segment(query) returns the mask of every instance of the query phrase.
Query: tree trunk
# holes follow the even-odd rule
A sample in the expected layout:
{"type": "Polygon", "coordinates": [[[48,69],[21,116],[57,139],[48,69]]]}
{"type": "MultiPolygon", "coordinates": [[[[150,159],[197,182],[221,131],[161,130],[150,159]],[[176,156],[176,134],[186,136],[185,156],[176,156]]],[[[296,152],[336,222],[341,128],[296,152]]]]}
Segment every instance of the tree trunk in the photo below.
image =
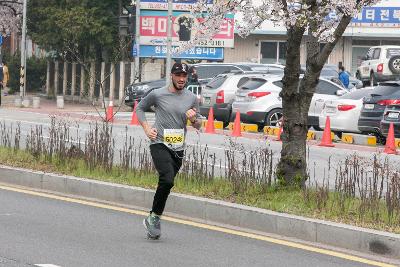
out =
{"type": "MultiPolygon", "coordinates": [[[[334,34],[334,41],[327,43],[321,53],[318,39],[309,33],[309,37],[307,41],[307,66],[305,74],[299,85],[300,55],[300,47],[305,28],[298,28],[294,27],[288,30],[288,44],[286,57],[287,61],[284,73],[283,84],[283,88],[281,93],[283,109],[283,132],[281,136],[282,144],[281,158],[276,173],[279,182],[285,186],[298,186],[303,187],[308,177],[307,171],[306,152],[306,140],[308,129],[308,112],[311,100],[315,90],[322,68],[330,54],[351,20],[351,17],[345,16],[342,19],[334,34]]],[[[318,27],[311,24],[309,29],[310,33],[318,27]]]]}
{"type": "Polygon", "coordinates": [[[288,30],[288,45],[286,55],[287,60],[283,80],[283,88],[281,93],[283,109],[283,132],[281,136],[282,144],[281,158],[278,165],[277,174],[278,181],[284,185],[297,185],[301,183],[306,175],[306,137],[308,128],[307,125],[307,111],[304,111],[305,108],[303,102],[304,95],[300,94],[299,87],[300,63],[300,47],[305,28],[294,27],[288,30]]]}

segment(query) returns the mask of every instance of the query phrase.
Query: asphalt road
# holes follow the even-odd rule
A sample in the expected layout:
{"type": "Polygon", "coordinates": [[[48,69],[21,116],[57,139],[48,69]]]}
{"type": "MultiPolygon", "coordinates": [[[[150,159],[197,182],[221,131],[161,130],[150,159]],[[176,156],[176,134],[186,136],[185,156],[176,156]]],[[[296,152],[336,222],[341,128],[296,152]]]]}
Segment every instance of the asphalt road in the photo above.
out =
{"type": "MultiPolygon", "coordinates": [[[[237,147],[244,147],[244,153],[238,148],[232,148],[236,153],[237,159],[242,159],[246,153],[253,150],[257,150],[263,147],[272,150],[275,165],[279,161],[281,148],[281,143],[273,140],[266,140],[261,134],[251,134],[247,136],[250,138],[232,138],[226,135],[218,134],[210,134],[200,133],[192,129],[187,135],[187,144],[192,145],[199,145],[203,148],[207,146],[209,155],[215,154],[217,163],[221,162],[222,170],[217,170],[216,175],[218,175],[228,167],[225,162],[225,151],[232,143],[237,147]]],[[[364,159],[371,160],[379,149],[349,145],[344,148],[338,145],[334,148],[320,147],[314,144],[308,146],[309,150],[308,165],[312,182],[316,181],[321,184],[329,179],[331,188],[334,184],[334,179],[337,167],[344,165],[343,160],[347,157],[355,154],[364,159]]],[[[12,123],[15,126],[18,121],[21,125],[22,138],[25,138],[30,132],[32,128],[38,125],[44,126],[44,130],[43,135],[48,138],[49,134],[46,130],[50,125],[50,116],[46,114],[16,110],[0,109],[0,120],[4,121],[8,129],[12,123]]],[[[119,161],[119,150],[125,146],[124,142],[125,138],[125,128],[128,127],[128,134],[135,138],[135,146],[144,145],[148,145],[148,139],[145,135],[141,127],[118,124],[113,124],[113,135],[115,139],[115,154],[114,158],[117,164],[119,161]]],[[[77,119],[66,116],[58,118],[69,121],[69,128],[71,136],[76,140],[79,135],[82,145],[90,126],[90,121],[77,119]]],[[[400,166],[400,157],[391,155],[388,158],[394,168],[400,166]]],[[[147,113],[150,124],[154,119],[154,113],[147,113]]],[[[126,115],[120,114],[122,117],[126,115]]]]}
{"type": "Polygon", "coordinates": [[[352,256],[335,257],[324,253],[317,253],[306,250],[208,229],[206,225],[202,228],[163,220],[162,225],[163,236],[158,242],[146,239],[142,222],[144,212],[103,205],[92,202],[81,202],[67,198],[57,199],[52,195],[34,195],[29,191],[24,192],[1,186],[0,193],[0,266],[48,266],[77,267],[94,266],[98,267],[105,266],[131,267],[136,266],[230,266],[341,266],[370,266],[353,260],[352,256]]]}

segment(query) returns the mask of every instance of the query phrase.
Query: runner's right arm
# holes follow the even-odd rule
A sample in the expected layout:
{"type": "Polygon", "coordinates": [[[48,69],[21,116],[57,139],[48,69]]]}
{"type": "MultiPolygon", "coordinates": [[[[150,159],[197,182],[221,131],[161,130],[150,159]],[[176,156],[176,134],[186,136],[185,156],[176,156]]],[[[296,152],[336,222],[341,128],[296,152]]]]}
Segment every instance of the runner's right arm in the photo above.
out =
{"type": "Polygon", "coordinates": [[[157,99],[155,98],[154,90],[151,92],[144,98],[140,101],[137,107],[136,113],[139,121],[144,130],[145,134],[152,140],[156,139],[157,135],[157,131],[156,129],[151,127],[148,123],[145,115],[145,111],[149,109],[151,106],[155,105],[155,100],[157,99]]]}

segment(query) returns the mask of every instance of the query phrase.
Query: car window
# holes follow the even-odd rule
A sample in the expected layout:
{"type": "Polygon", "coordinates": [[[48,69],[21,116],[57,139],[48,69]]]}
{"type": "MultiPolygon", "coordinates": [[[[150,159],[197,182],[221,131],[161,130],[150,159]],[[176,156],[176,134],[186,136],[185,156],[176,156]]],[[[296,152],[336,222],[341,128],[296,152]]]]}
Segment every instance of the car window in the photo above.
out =
{"type": "Polygon", "coordinates": [[[387,49],[387,53],[386,57],[388,58],[392,58],[390,57],[395,56],[400,55],[400,48],[397,49],[393,48],[391,49],[387,49]]]}
{"type": "Polygon", "coordinates": [[[374,51],[373,55],[373,59],[379,59],[380,57],[381,49],[380,48],[376,48],[374,51]]]}
{"type": "Polygon", "coordinates": [[[240,69],[235,66],[227,65],[198,65],[200,66],[196,66],[197,72],[199,79],[205,79],[212,78],[219,74],[230,72],[232,70],[238,70],[240,69]]]}
{"type": "Polygon", "coordinates": [[[321,76],[336,76],[334,77],[338,76],[338,72],[333,69],[329,68],[323,68],[321,71],[321,76]]]}
{"type": "Polygon", "coordinates": [[[340,89],[336,86],[326,81],[322,80],[321,79],[317,85],[316,92],[316,93],[320,94],[335,95],[337,91],[340,89]]]}
{"type": "Polygon", "coordinates": [[[331,81],[338,85],[342,87],[344,86],[343,83],[337,78],[333,77],[329,80],[331,81]]]}
{"type": "Polygon", "coordinates": [[[267,82],[265,79],[257,78],[251,78],[241,86],[240,89],[245,90],[254,90],[258,88],[267,82]]]}
{"type": "Polygon", "coordinates": [[[369,60],[373,58],[374,49],[370,49],[367,54],[366,57],[367,55],[367,60],[369,60]]]}
{"type": "Polygon", "coordinates": [[[273,84],[281,88],[283,88],[283,82],[281,81],[274,81],[273,84]]]}
{"type": "Polygon", "coordinates": [[[368,95],[373,91],[370,89],[359,89],[361,90],[354,91],[344,95],[339,98],[343,99],[346,99],[359,100],[368,95]]]}
{"type": "Polygon", "coordinates": [[[248,77],[244,77],[242,78],[238,81],[237,88],[241,87],[241,86],[251,78],[248,77]]]}
{"type": "Polygon", "coordinates": [[[372,90],[371,94],[380,95],[385,96],[394,94],[396,92],[400,92],[400,85],[396,84],[384,83],[382,83],[378,86],[374,88],[376,89],[372,90]]]}
{"type": "Polygon", "coordinates": [[[225,81],[227,78],[227,76],[225,75],[221,76],[216,77],[206,84],[206,88],[209,89],[216,89],[220,87],[225,81]]]}

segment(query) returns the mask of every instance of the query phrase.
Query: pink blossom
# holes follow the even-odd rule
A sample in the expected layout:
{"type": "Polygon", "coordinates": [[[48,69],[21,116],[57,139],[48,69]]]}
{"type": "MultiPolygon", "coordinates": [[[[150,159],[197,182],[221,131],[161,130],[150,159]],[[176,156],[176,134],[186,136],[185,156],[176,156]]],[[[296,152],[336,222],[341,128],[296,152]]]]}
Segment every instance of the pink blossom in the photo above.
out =
{"type": "Polygon", "coordinates": [[[288,29],[295,26],[304,27],[309,30],[311,24],[319,26],[311,33],[321,41],[331,42],[333,34],[344,16],[355,16],[363,7],[374,5],[382,0],[316,0],[315,2],[307,0],[219,0],[218,3],[211,6],[207,4],[207,0],[199,0],[197,4],[192,8],[191,12],[195,15],[202,14],[206,19],[200,24],[195,37],[190,41],[180,47],[179,51],[184,51],[196,45],[202,41],[212,39],[213,36],[219,32],[219,27],[222,23],[226,14],[233,13],[243,18],[235,23],[235,28],[241,37],[249,35],[252,31],[256,29],[265,21],[270,21],[277,25],[285,26],[288,29]]]}
{"type": "Polygon", "coordinates": [[[11,32],[16,32],[20,28],[20,24],[22,16],[23,0],[0,0],[0,33],[3,34],[8,34],[11,32]]]}

